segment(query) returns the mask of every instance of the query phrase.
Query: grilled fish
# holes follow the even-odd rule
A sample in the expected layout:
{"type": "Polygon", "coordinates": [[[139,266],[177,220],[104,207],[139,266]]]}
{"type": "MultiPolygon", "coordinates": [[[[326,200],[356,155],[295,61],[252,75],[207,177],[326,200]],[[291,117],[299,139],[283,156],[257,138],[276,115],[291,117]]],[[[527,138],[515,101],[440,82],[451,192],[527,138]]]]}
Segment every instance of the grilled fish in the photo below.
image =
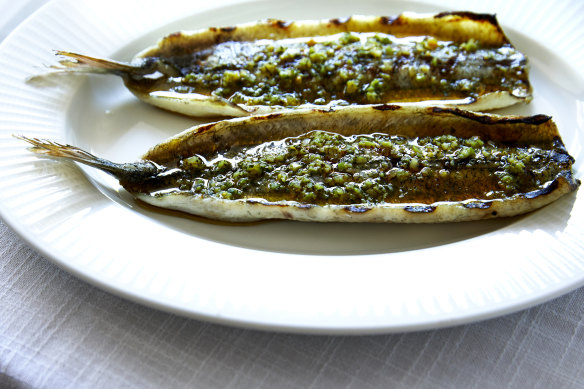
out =
{"type": "Polygon", "coordinates": [[[463,104],[466,109],[479,110],[494,109],[532,100],[532,90],[528,77],[527,58],[514,48],[505,35],[494,16],[467,12],[455,12],[430,15],[406,13],[393,17],[354,16],[344,19],[301,21],[268,20],[228,27],[174,33],[160,40],[158,44],[141,52],[129,63],[117,62],[59,50],[61,70],[84,71],[113,74],[121,77],[127,88],[143,101],[168,110],[192,116],[229,116],[236,117],[280,111],[288,108],[399,102],[443,101],[449,104],[463,104]]]}
{"type": "Polygon", "coordinates": [[[193,127],[151,148],[138,162],[123,164],[106,161],[77,148],[48,141],[24,138],[35,146],[31,150],[49,156],[66,158],[101,169],[118,178],[121,185],[138,199],[155,206],[182,211],[209,218],[230,221],[250,221],[264,219],[287,219],[324,222],[448,222],[518,215],[544,206],[577,189],[581,182],[572,175],[573,158],[569,155],[551,118],[543,115],[525,117],[479,114],[454,108],[383,104],[375,105],[340,107],[328,110],[298,110],[219,121],[193,127]]]}

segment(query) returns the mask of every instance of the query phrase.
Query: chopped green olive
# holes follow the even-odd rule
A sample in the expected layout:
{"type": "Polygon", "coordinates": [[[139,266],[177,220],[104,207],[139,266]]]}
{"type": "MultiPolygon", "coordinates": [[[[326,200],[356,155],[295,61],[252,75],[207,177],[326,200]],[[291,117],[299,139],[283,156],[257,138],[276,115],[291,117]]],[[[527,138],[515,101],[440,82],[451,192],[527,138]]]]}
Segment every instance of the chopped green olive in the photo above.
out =
{"type": "Polygon", "coordinates": [[[206,165],[204,161],[200,156],[196,155],[195,154],[194,156],[184,159],[182,163],[182,167],[185,169],[190,170],[199,170],[204,169],[206,165]]]}
{"type": "Polygon", "coordinates": [[[218,172],[225,172],[231,169],[232,167],[232,165],[230,161],[223,159],[221,160],[219,160],[215,165],[215,170],[218,172]]]}

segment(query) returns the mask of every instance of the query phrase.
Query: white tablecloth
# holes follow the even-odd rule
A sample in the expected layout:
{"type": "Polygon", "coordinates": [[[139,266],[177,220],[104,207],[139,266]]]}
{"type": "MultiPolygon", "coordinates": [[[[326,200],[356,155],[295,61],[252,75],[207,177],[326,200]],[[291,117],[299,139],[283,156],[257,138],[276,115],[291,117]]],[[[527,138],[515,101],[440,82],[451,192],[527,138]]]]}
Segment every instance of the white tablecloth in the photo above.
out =
{"type": "MultiPolygon", "coordinates": [[[[584,288],[542,305],[517,313],[484,322],[451,328],[413,333],[370,336],[327,336],[293,335],[225,327],[185,318],[148,308],[112,295],[77,279],[55,266],[32,249],[0,220],[0,388],[171,388],[186,387],[209,388],[479,388],[584,388],[584,288]]],[[[46,0],[14,1],[0,0],[0,40],[46,0]]]]}

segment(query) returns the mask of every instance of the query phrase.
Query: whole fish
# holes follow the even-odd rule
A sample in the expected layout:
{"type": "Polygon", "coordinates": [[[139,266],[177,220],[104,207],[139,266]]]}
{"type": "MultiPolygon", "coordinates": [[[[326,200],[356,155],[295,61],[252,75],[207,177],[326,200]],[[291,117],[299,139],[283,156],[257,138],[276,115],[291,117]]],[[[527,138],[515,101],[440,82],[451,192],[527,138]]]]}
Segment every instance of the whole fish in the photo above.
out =
{"type": "Polygon", "coordinates": [[[433,15],[406,13],[393,17],[355,16],[343,19],[295,21],[267,20],[227,27],[178,32],[161,39],[155,46],[143,50],[129,64],[59,50],[61,70],[84,71],[113,74],[121,77],[127,88],[143,101],[168,110],[192,116],[245,116],[301,107],[435,101],[462,105],[471,110],[489,110],[532,100],[532,90],[528,77],[527,58],[510,43],[493,15],[464,12],[446,12],[433,15]]]}
{"type": "Polygon", "coordinates": [[[574,159],[569,155],[551,118],[544,115],[524,117],[480,114],[453,108],[382,104],[344,107],[327,110],[299,110],[220,121],[193,127],[151,148],[140,161],[132,163],[114,163],[97,157],[75,147],[42,140],[23,138],[33,144],[32,151],[49,156],[66,158],[103,170],[118,178],[121,185],[138,199],[159,207],[177,210],[209,218],[230,221],[248,221],[266,219],[287,219],[324,222],[448,222],[518,215],[540,208],[577,189],[581,182],[573,177],[572,166],[574,159]]]}

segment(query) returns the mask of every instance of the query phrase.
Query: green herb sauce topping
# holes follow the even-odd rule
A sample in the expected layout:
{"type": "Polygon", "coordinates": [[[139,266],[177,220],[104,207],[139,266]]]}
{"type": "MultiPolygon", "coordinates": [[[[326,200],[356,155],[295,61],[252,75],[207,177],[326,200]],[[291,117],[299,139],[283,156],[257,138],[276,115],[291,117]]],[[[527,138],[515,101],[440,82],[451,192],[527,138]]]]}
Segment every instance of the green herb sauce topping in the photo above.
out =
{"type": "Polygon", "coordinates": [[[526,96],[529,92],[525,57],[509,44],[498,47],[485,47],[473,39],[463,43],[439,41],[432,37],[398,38],[382,33],[346,33],[309,39],[263,40],[252,42],[224,42],[191,58],[167,59],[181,76],[169,79],[173,91],[181,93],[192,92],[215,95],[241,104],[293,106],[309,103],[316,104],[366,104],[395,101],[408,101],[438,97],[457,98],[475,97],[493,90],[506,90],[517,96],[526,96]]]}
{"type": "Polygon", "coordinates": [[[535,146],[513,147],[482,140],[478,137],[460,138],[449,135],[411,139],[383,134],[345,136],[322,131],[314,131],[304,135],[254,146],[234,149],[213,155],[194,155],[181,160],[177,166],[185,172],[175,185],[182,191],[224,199],[261,198],[271,201],[285,200],[313,204],[369,204],[414,202],[431,203],[439,201],[461,201],[467,199],[499,199],[540,189],[569,166],[571,159],[558,157],[566,153],[559,148],[547,149],[535,146]]]}

